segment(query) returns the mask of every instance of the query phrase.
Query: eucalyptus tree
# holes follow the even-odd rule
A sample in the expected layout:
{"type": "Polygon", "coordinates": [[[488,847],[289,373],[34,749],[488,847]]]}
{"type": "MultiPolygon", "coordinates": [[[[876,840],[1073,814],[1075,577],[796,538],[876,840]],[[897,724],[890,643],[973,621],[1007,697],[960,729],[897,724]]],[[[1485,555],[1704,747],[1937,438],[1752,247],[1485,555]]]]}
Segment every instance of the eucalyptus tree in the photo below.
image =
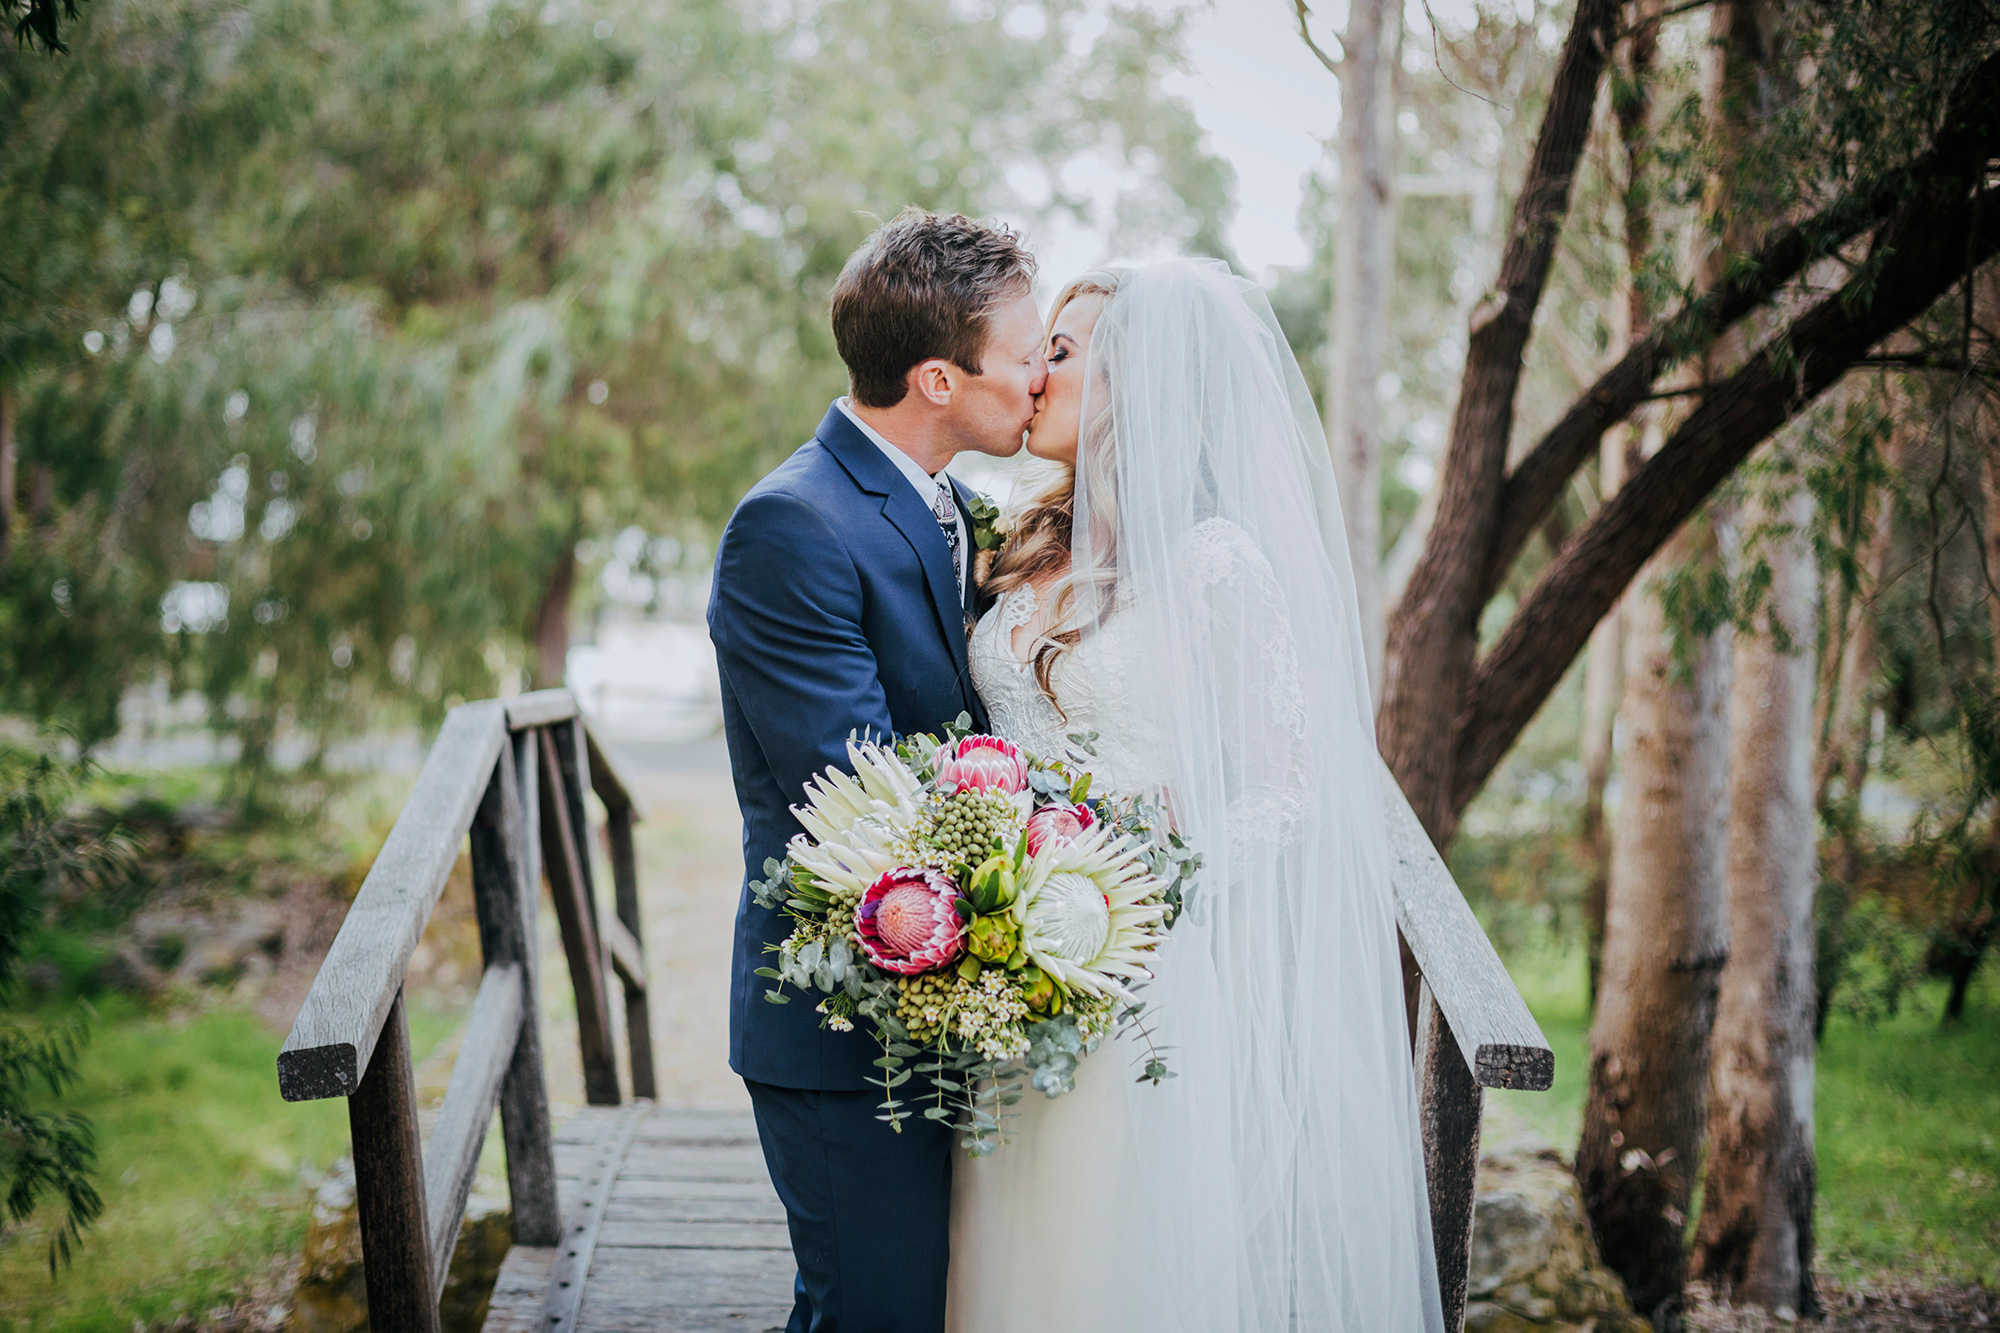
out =
{"type": "Polygon", "coordinates": [[[1356,0],[1350,5],[1337,59],[1329,55],[1311,35],[1309,5],[1298,0],[1295,7],[1302,39],[1339,82],[1341,112],[1338,139],[1341,202],[1335,225],[1333,303],[1327,317],[1331,355],[1324,416],[1345,520],[1371,686],[1380,689],[1383,608],[1379,575],[1381,458],[1377,411],[1394,262],[1392,239],[1395,122],[1394,71],[1400,55],[1404,25],[1400,6],[1385,0],[1356,0]]]}

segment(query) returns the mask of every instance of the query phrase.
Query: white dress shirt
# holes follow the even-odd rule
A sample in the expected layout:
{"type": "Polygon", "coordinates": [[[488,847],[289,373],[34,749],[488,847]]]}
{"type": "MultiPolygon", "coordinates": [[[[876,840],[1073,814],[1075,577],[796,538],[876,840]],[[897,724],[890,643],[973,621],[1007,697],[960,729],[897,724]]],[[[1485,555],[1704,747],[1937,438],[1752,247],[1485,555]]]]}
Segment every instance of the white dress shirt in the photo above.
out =
{"type": "Polygon", "coordinates": [[[846,395],[836,400],[836,405],[851,422],[888,457],[919,495],[926,510],[934,513],[939,483],[943,482],[951,499],[960,552],[959,591],[961,604],[965,596],[973,552],[971,540],[963,515],[949,481],[941,471],[934,477],[926,473],[910,455],[889,441],[856,415],[846,395]]]}

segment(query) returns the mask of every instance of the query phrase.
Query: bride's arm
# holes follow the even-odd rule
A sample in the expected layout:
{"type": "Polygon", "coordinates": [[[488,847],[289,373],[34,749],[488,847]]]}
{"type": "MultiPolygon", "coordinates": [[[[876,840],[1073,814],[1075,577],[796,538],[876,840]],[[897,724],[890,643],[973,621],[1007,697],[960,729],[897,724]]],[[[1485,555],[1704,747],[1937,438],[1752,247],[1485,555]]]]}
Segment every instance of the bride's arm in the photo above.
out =
{"type": "Polygon", "coordinates": [[[1307,708],[1291,612],[1272,566],[1252,538],[1235,524],[1211,519],[1191,532],[1188,566],[1193,655],[1220,740],[1225,824],[1232,863],[1259,847],[1279,850],[1297,840],[1308,810],[1316,777],[1307,737],[1307,708]]]}

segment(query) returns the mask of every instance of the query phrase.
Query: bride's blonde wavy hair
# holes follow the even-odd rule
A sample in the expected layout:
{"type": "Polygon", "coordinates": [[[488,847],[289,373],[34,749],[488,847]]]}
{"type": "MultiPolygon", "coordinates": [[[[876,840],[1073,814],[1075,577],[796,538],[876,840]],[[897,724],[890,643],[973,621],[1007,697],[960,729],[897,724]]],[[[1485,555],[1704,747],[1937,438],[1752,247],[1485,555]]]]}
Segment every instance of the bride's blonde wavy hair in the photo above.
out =
{"type": "MultiPolygon", "coordinates": [[[[1030,661],[1037,684],[1061,715],[1052,676],[1059,660],[1081,640],[1082,626],[1070,624],[1079,602],[1078,580],[1070,573],[1077,475],[1073,466],[1055,465],[1052,476],[1017,512],[983,590],[996,601],[1015,589],[1058,574],[1046,624],[1031,649],[1030,661]]],[[[1092,497],[1093,553],[1099,570],[1090,582],[1096,584],[1094,602],[1109,611],[1115,586],[1115,496],[1109,405],[1088,422],[1079,421],[1078,463],[1088,470],[1092,497]]],[[[1056,297],[1045,326],[1044,352],[1052,339],[1054,326],[1066,306],[1079,296],[1115,297],[1119,274],[1095,270],[1067,284],[1056,297]]]]}

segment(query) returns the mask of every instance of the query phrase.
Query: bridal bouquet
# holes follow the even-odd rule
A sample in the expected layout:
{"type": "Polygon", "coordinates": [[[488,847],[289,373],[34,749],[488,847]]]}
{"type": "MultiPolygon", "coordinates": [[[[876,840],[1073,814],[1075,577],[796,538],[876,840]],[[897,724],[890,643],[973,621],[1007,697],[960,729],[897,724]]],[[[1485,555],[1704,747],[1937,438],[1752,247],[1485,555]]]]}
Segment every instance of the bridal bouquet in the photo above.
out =
{"type": "MultiPolygon", "coordinates": [[[[882,1046],[883,1118],[896,1128],[912,1113],[897,1091],[916,1074],[928,1077],[926,1118],[959,1120],[974,1156],[990,1152],[1001,1142],[1000,1107],[1018,1101],[1021,1074],[1050,1098],[1071,1090],[1077,1062],[1115,1028],[1130,1027],[1148,1046],[1142,1079],[1171,1077],[1143,1022],[1134,987],[1150,975],[1147,962],[1172,925],[1201,857],[1168,831],[1159,808],[1132,795],[1092,795],[1090,775],[1074,762],[1031,756],[1003,737],[966,733],[963,717],[943,738],[915,735],[894,746],[850,740],[851,776],[832,768],[807,786],[807,805],[792,808],[807,832],[793,837],[783,861],[766,861],[767,880],[750,885],[760,905],[788,912],[796,925],[761,975],[777,983],[766,999],[787,1003],[786,984],[826,995],[816,1010],[835,1031],[865,1022],[882,1046]]],[[[1090,754],[1093,735],[1069,739],[1090,754]]]]}

